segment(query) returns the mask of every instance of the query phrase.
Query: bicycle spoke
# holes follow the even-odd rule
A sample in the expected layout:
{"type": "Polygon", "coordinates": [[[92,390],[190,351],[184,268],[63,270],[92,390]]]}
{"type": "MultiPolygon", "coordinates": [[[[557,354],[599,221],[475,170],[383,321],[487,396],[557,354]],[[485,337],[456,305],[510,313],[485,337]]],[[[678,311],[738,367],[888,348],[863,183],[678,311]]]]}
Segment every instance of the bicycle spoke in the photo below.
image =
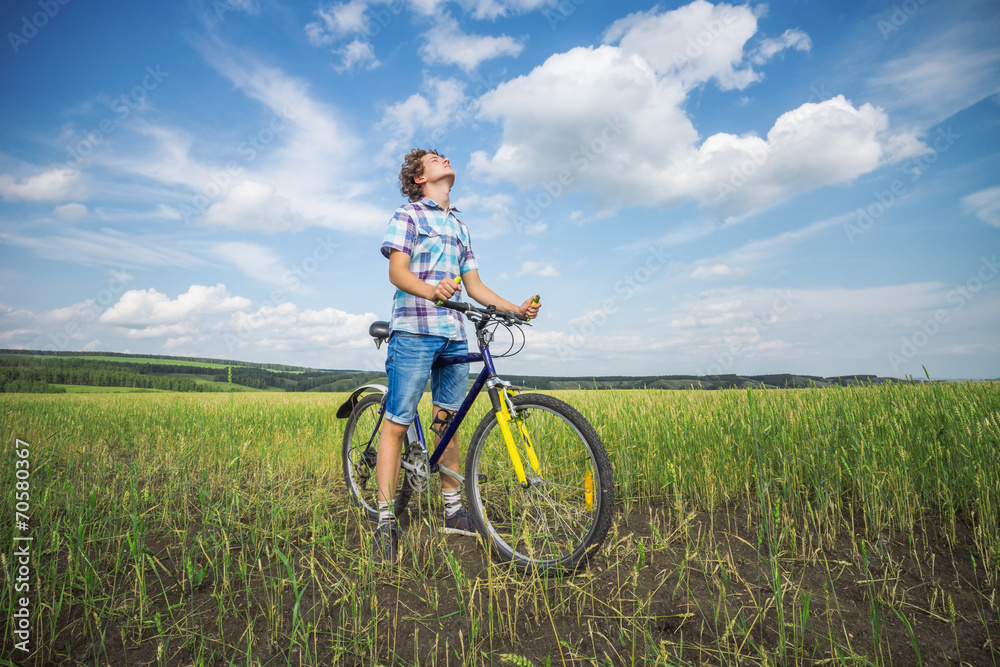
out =
{"type": "Polygon", "coordinates": [[[573,565],[592,551],[592,546],[602,540],[610,523],[612,508],[609,502],[613,488],[605,453],[597,436],[581,416],[563,403],[550,396],[515,396],[516,418],[521,423],[512,433],[518,453],[527,461],[525,440],[530,441],[538,461],[538,471],[528,468],[528,488],[524,488],[513,478],[512,467],[502,434],[495,421],[484,420],[470,448],[467,475],[485,473],[485,481],[475,484],[469,502],[493,508],[500,504],[508,511],[499,519],[491,509],[484,516],[485,529],[499,554],[525,567],[539,565],[543,567],[573,565]]]}
{"type": "MultiPolygon", "coordinates": [[[[344,478],[353,500],[371,520],[378,520],[376,471],[377,449],[382,423],[380,416],[381,394],[368,394],[360,399],[354,408],[345,429],[342,457],[344,478]]],[[[409,499],[410,493],[404,482],[404,472],[401,468],[394,507],[394,511],[398,514],[402,512],[409,499]]]]}

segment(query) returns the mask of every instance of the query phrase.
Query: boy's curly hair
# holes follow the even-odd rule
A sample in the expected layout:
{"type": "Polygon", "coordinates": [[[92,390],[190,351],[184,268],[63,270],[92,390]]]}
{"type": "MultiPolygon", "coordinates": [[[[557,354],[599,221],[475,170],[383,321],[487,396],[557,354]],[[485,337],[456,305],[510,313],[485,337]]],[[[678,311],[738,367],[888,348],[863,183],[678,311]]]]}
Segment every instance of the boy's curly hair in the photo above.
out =
{"type": "Polygon", "coordinates": [[[402,194],[408,198],[410,202],[417,201],[423,195],[422,186],[414,182],[414,179],[422,175],[424,167],[422,159],[426,154],[432,154],[444,157],[436,150],[412,149],[405,157],[399,174],[400,190],[402,194]]]}

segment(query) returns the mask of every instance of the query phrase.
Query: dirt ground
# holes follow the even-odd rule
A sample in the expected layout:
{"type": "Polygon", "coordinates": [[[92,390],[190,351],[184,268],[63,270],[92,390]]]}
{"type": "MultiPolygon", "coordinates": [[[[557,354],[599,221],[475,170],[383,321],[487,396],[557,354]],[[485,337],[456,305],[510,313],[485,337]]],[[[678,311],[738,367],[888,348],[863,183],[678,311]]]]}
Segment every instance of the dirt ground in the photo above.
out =
{"type": "MultiPolygon", "coordinates": [[[[515,571],[492,561],[477,538],[445,536],[428,526],[425,513],[413,512],[403,524],[407,533],[400,567],[371,566],[367,557],[373,526],[345,513],[343,534],[326,536],[303,533],[300,552],[281,556],[262,545],[243,545],[257,573],[229,585],[210,575],[186,591],[174,536],[150,537],[151,576],[158,566],[165,572],[157,581],[141,619],[135,613],[88,619],[80,606],[62,610],[54,628],[36,627],[36,637],[52,638],[28,657],[14,650],[9,642],[3,653],[17,665],[1000,665],[1000,615],[995,572],[985,572],[975,552],[972,529],[960,526],[951,544],[941,525],[929,521],[911,530],[854,541],[847,526],[823,543],[806,535],[786,533],[771,540],[752,508],[739,507],[712,513],[685,512],[651,504],[621,508],[602,551],[578,572],[544,577],[515,571]]],[[[122,572],[107,594],[121,597],[120,609],[135,594],[135,572],[122,572]]],[[[188,539],[196,539],[210,527],[194,526],[188,539]]]]}

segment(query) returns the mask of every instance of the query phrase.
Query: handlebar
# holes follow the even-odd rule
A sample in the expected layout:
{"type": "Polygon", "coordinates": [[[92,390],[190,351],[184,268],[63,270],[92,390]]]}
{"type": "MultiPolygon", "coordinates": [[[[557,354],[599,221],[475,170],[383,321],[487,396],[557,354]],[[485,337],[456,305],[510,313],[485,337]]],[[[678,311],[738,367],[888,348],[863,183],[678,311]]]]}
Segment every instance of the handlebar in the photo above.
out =
{"type": "Polygon", "coordinates": [[[481,308],[465,302],[459,302],[447,300],[435,305],[438,305],[464,313],[467,318],[471,321],[475,321],[482,320],[486,321],[491,320],[501,321],[510,324],[526,324],[530,326],[529,319],[516,313],[509,311],[499,311],[493,306],[486,308],[481,308]]]}

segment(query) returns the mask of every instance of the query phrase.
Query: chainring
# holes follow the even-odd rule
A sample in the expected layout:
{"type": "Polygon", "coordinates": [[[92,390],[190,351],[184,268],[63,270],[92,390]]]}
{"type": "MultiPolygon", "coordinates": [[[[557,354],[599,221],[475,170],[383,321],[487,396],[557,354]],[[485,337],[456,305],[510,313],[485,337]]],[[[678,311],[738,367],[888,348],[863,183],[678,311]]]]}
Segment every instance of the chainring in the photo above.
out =
{"type": "Polygon", "coordinates": [[[422,493],[426,491],[430,476],[429,467],[429,463],[425,452],[419,442],[411,442],[408,447],[406,452],[405,459],[408,465],[412,466],[412,470],[407,469],[405,479],[406,483],[411,490],[417,493],[422,493]]]}

